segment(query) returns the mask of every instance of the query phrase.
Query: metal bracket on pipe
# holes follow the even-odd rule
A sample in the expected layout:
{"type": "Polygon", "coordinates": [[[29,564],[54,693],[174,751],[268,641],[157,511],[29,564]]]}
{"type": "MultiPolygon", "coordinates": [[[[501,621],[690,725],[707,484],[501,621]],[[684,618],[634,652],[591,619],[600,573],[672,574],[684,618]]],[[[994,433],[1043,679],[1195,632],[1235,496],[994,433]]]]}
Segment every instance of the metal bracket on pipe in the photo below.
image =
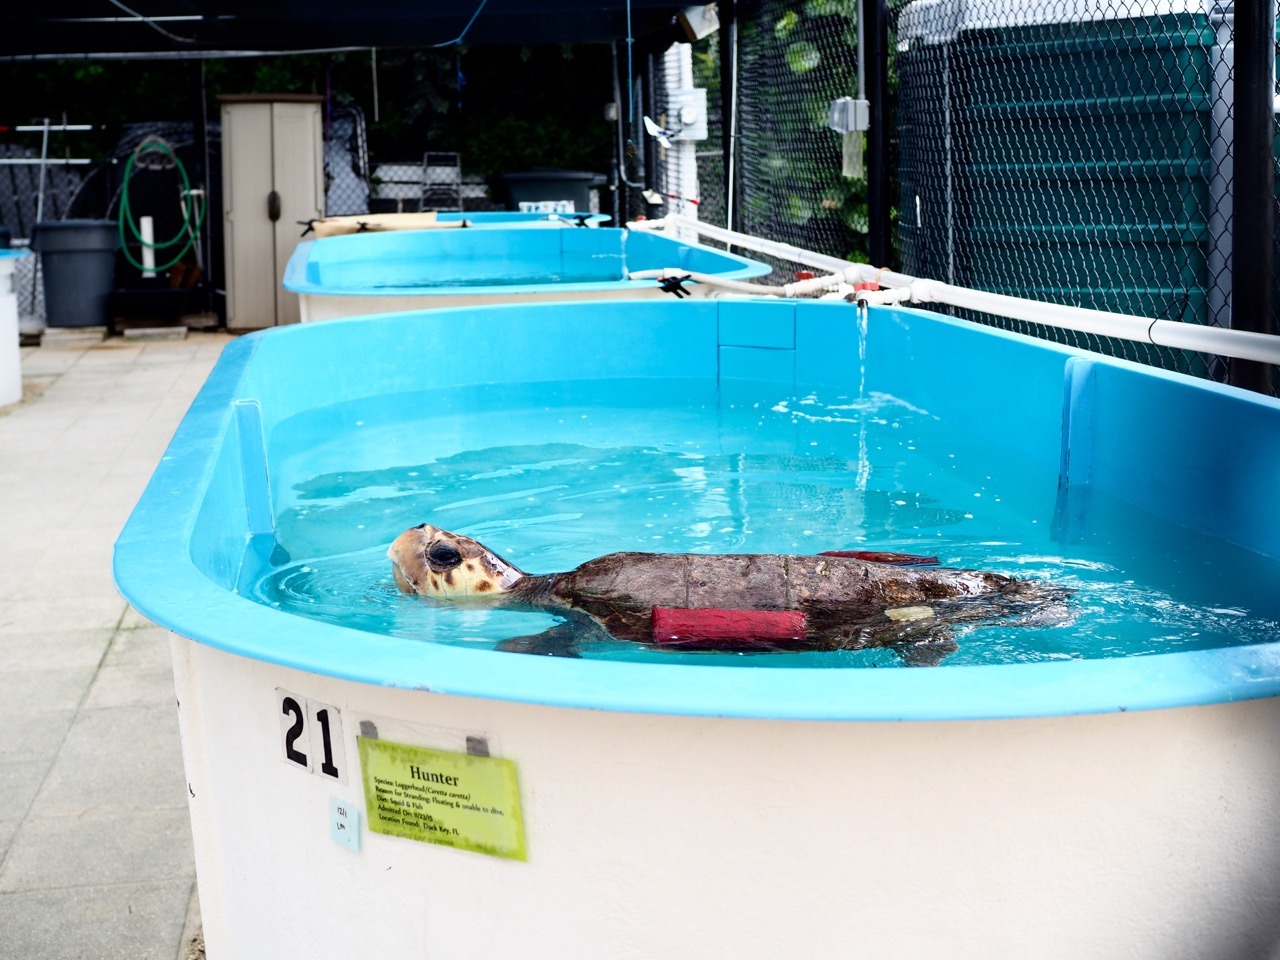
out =
{"type": "Polygon", "coordinates": [[[885,305],[906,302],[927,302],[929,298],[925,296],[920,296],[914,284],[908,286],[875,290],[859,290],[850,297],[861,305],[885,305]]]}

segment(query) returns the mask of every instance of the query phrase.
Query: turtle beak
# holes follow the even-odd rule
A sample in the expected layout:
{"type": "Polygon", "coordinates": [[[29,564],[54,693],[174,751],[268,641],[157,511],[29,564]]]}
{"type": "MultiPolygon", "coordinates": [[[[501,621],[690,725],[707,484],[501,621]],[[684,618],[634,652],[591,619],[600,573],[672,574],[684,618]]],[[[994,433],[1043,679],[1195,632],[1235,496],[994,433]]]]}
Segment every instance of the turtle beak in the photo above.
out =
{"type": "Polygon", "coordinates": [[[414,594],[419,592],[413,581],[406,573],[402,565],[402,558],[405,548],[405,534],[401,534],[389,547],[386,553],[387,558],[391,561],[393,576],[397,586],[403,593],[414,594]]]}
{"type": "Polygon", "coordinates": [[[406,578],[397,562],[392,557],[392,570],[394,579],[397,586],[403,593],[410,594],[418,593],[411,582],[406,578]]]}

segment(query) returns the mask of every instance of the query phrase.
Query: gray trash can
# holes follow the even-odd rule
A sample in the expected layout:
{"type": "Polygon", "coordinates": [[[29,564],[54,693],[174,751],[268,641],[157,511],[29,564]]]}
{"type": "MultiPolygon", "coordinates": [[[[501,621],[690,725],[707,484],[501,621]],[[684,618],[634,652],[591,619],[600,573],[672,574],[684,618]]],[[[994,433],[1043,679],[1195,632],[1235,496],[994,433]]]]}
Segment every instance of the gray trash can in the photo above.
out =
{"type": "Polygon", "coordinates": [[[117,222],[113,220],[65,220],[36,223],[30,246],[40,253],[45,299],[46,325],[50,327],[81,327],[104,326],[108,323],[107,298],[113,286],[115,253],[119,243],[117,222]]]}
{"type": "Polygon", "coordinates": [[[588,172],[553,169],[539,169],[525,172],[502,174],[501,179],[508,196],[508,209],[544,212],[591,213],[590,190],[607,182],[605,175],[588,172]]]}

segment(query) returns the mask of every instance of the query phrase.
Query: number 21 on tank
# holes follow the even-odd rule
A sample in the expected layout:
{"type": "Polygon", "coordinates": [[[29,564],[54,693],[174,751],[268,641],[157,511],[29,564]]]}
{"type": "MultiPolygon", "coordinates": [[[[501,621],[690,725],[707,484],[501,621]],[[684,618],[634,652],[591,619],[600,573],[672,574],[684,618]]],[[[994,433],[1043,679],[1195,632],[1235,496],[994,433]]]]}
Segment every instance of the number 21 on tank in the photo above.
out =
{"type": "Polygon", "coordinates": [[[292,693],[281,688],[276,688],[276,702],[280,733],[281,756],[286,763],[341,783],[346,783],[345,750],[340,711],[336,707],[292,693]]]}

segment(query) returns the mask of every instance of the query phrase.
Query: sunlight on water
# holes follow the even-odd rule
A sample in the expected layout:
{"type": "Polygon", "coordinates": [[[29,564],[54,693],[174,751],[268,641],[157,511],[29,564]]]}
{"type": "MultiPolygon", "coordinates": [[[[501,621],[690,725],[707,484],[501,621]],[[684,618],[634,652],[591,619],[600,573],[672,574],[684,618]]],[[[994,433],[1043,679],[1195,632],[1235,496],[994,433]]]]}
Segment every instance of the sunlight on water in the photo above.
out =
{"type": "MultiPolygon", "coordinates": [[[[396,534],[423,521],[474,537],[529,573],[563,570],[614,551],[810,554],[833,549],[873,549],[937,555],[944,564],[1048,581],[1072,591],[1072,622],[1051,626],[985,625],[958,629],[959,649],[945,664],[1011,663],[1148,654],[1280,639],[1280,598],[1273,596],[1280,565],[1095,496],[1083,501],[1073,543],[1053,540],[1058,464],[1021,461],[997,441],[981,441],[909,402],[881,393],[859,398],[822,388],[788,393],[777,383],[734,382],[720,393],[713,382],[644,380],[506,385],[426,392],[308,412],[277,427],[271,440],[278,519],[275,544],[249,551],[241,592],[302,616],[414,640],[491,649],[497,640],[540,633],[558,621],[548,614],[434,604],[396,591],[384,551],[396,534]]],[[[769,654],[677,653],[619,642],[591,645],[582,655],[605,659],[776,667],[897,667],[903,662],[891,651],[769,654]]]]}

